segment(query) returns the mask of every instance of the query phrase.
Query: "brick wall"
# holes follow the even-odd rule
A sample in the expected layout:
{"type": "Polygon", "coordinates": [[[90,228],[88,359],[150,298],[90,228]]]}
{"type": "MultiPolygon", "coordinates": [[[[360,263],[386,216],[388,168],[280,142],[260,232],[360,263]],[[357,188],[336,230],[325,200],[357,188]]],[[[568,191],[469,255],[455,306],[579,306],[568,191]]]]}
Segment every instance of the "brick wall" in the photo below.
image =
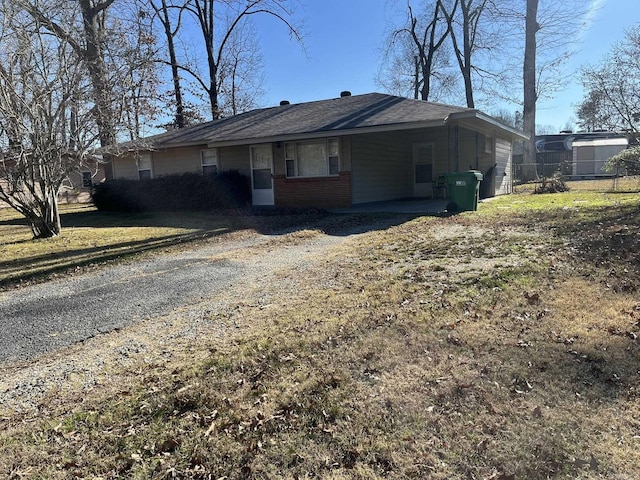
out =
{"type": "Polygon", "coordinates": [[[351,206],[351,172],[345,171],[334,177],[302,178],[287,178],[283,175],[274,175],[274,184],[275,206],[284,208],[298,207],[338,208],[351,206]]]}

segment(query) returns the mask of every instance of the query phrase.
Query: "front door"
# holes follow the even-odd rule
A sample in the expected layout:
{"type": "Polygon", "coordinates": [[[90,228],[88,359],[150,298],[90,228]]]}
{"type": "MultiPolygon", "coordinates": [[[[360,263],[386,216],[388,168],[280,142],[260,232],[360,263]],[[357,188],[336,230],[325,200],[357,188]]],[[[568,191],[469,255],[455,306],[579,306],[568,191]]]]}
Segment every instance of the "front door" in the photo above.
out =
{"type": "Polygon", "coordinates": [[[274,205],[273,179],[272,180],[273,169],[272,144],[262,144],[260,145],[251,146],[251,171],[252,193],[252,204],[255,206],[270,206],[274,205]]]}
{"type": "Polygon", "coordinates": [[[414,187],[414,197],[428,197],[432,196],[433,184],[433,144],[415,144],[413,151],[414,187]]]}

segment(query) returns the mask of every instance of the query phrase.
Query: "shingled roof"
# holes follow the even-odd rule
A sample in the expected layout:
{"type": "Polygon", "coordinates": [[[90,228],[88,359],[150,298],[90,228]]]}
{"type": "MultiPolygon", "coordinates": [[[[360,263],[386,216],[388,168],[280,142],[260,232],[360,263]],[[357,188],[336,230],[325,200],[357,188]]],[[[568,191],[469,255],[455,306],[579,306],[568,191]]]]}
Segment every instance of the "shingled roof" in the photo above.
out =
{"type": "MultiPolygon", "coordinates": [[[[234,116],[208,122],[194,126],[172,131],[144,139],[144,144],[152,148],[167,148],[180,146],[206,144],[211,145],[231,145],[327,136],[340,134],[439,126],[445,125],[451,117],[468,118],[482,118],[495,126],[499,123],[476,110],[377,93],[366,94],[295,104],[289,104],[254,110],[234,116]]],[[[509,131],[517,136],[519,133],[507,127],[500,125],[502,129],[509,131]]]]}

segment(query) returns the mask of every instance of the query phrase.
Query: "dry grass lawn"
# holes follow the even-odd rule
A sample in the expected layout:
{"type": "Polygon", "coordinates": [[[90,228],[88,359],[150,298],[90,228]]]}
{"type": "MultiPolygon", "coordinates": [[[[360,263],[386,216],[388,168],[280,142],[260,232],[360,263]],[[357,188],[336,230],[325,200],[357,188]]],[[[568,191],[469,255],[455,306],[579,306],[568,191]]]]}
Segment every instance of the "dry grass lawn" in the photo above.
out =
{"type": "Polygon", "coordinates": [[[272,282],[246,294],[235,313],[208,312],[211,322],[242,320],[242,328],[224,338],[202,337],[186,345],[164,346],[175,351],[170,360],[154,363],[140,361],[112,374],[117,381],[105,382],[88,391],[79,388],[61,397],[54,391],[32,411],[0,411],[0,475],[6,478],[125,478],[246,479],[291,478],[370,479],[375,478],[494,479],[601,478],[622,480],[640,478],[640,219],[639,194],[578,190],[554,195],[513,194],[481,205],[478,212],[443,218],[420,217],[389,229],[367,233],[343,243],[333,254],[292,277],[286,270],[279,275],[290,287],[284,290],[272,282]],[[271,299],[267,306],[249,300],[260,294],[271,299]]]}
{"type": "Polygon", "coordinates": [[[62,234],[58,237],[34,241],[26,221],[14,210],[7,208],[0,209],[0,290],[15,286],[46,280],[61,274],[72,274],[79,271],[98,267],[108,262],[121,261],[147,253],[161,251],[218,236],[232,234],[237,236],[257,231],[266,232],[300,222],[303,216],[299,214],[283,216],[252,216],[242,212],[238,215],[219,215],[206,212],[137,213],[127,214],[97,211],[92,205],[81,204],[61,205],[62,234]]]}

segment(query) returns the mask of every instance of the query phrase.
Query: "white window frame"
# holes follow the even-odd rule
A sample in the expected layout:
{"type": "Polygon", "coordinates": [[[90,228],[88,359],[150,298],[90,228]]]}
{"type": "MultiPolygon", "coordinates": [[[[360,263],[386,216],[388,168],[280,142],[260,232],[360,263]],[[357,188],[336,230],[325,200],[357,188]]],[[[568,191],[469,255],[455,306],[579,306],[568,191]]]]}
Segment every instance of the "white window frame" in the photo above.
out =
{"type": "Polygon", "coordinates": [[[336,137],[322,139],[317,139],[285,143],[284,147],[285,165],[285,174],[287,178],[303,178],[326,177],[335,177],[339,175],[341,164],[341,146],[340,139],[336,137]],[[325,155],[325,171],[322,175],[302,176],[299,172],[299,166],[298,149],[300,145],[314,145],[323,144],[325,155]],[[331,155],[331,149],[332,143],[337,150],[337,155],[331,155]],[[336,162],[335,167],[332,172],[332,162],[336,162]]]}
{"type": "Polygon", "coordinates": [[[436,178],[434,175],[435,151],[435,147],[433,143],[419,143],[414,145],[414,157],[413,161],[414,167],[414,184],[422,185],[426,184],[430,184],[434,182],[436,178]],[[430,165],[430,180],[428,181],[418,182],[416,167],[418,164],[425,165],[430,165]],[[425,148],[429,150],[430,163],[422,162],[420,160],[417,156],[417,151],[422,148],[425,148]]]}
{"type": "Polygon", "coordinates": [[[140,172],[144,172],[148,171],[150,179],[154,178],[152,156],[149,152],[145,154],[139,154],[136,161],[138,172],[138,176],[139,180],[143,179],[140,172]],[[142,163],[148,163],[148,168],[143,168],[147,166],[142,163]]]}
{"type": "Polygon", "coordinates": [[[215,172],[216,174],[220,172],[219,157],[218,148],[211,148],[209,149],[205,149],[200,151],[201,166],[201,171],[204,176],[205,174],[205,167],[210,167],[215,166],[215,172]]]}

